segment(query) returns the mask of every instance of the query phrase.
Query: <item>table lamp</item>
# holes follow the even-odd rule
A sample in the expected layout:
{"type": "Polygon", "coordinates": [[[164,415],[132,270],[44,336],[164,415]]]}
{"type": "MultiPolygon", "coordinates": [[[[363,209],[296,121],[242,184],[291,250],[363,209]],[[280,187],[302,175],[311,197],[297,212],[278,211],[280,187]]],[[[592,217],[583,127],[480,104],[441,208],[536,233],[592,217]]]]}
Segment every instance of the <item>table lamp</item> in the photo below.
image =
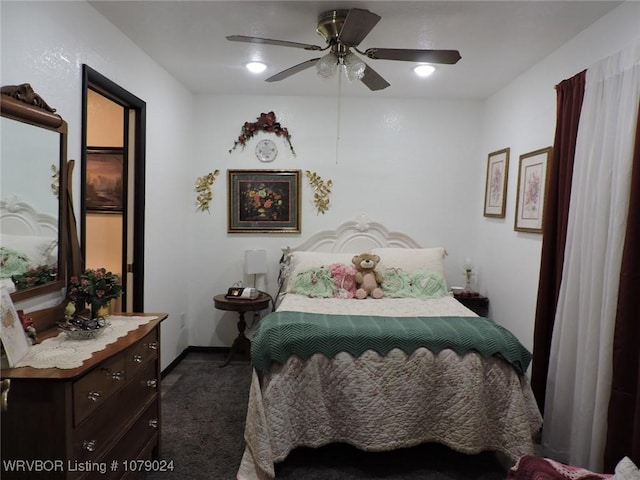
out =
{"type": "Polygon", "coordinates": [[[256,278],[258,274],[267,274],[267,254],[266,250],[259,249],[245,250],[245,259],[244,266],[246,274],[255,276],[254,277],[253,287],[256,288],[256,278]]]}

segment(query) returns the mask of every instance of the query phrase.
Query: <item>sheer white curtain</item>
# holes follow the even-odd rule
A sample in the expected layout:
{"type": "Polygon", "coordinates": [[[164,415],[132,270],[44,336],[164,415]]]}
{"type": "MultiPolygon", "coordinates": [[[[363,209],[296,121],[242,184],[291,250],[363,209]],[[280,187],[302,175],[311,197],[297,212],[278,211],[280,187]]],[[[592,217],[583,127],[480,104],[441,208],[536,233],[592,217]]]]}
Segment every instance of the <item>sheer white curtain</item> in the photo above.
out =
{"type": "Polygon", "coordinates": [[[606,438],[606,423],[611,381],[613,336],[621,261],[628,207],[634,138],[640,94],[640,42],[600,62],[587,70],[584,101],[582,108],[576,148],[564,265],[552,339],[547,387],[542,445],[544,454],[555,459],[601,472],[606,438]]]}

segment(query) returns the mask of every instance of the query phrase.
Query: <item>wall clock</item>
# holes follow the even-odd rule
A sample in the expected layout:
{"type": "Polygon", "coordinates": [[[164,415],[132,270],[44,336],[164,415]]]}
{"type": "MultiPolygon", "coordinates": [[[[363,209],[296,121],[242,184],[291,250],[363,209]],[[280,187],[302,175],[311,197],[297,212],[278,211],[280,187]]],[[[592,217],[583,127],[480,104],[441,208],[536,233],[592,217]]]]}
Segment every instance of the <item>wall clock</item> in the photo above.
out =
{"type": "Polygon", "coordinates": [[[256,146],[255,153],[258,159],[262,162],[269,162],[273,161],[276,157],[278,152],[277,148],[275,144],[272,140],[268,139],[263,139],[258,142],[256,146]]]}

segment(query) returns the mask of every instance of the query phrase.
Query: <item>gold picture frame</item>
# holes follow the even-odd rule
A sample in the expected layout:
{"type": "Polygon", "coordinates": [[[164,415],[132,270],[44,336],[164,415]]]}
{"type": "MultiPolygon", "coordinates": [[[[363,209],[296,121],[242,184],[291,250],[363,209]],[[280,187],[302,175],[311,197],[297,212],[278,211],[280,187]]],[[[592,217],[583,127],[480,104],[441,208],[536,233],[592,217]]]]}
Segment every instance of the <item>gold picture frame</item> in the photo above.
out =
{"type": "Polygon", "coordinates": [[[301,233],[301,219],[301,170],[228,170],[228,233],[301,233]]]}
{"type": "Polygon", "coordinates": [[[509,166],[510,147],[488,153],[486,177],[484,207],[484,217],[505,218],[508,174],[509,166]]]}
{"type": "Polygon", "coordinates": [[[553,147],[547,147],[521,155],[519,161],[517,196],[514,226],[515,231],[534,233],[542,233],[543,218],[547,173],[553,147]]]}

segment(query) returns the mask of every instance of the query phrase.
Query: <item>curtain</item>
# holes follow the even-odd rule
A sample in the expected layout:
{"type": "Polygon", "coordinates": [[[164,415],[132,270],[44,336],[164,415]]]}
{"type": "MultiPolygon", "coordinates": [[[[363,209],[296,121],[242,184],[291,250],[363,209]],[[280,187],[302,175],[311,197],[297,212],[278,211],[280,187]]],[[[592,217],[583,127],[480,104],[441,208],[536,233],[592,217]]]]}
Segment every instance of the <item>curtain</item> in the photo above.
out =
{"type": "MultiPolygon", "coordinates": [[[[640,120],[636,125],[633,167],[631,183],[631,193],[626,234],[621,268],[616,321],[613,345],[613,365],[611,394],[608,411],[608,428],[605,455],[605,470],[612,471],[619,460],[627,455],[636,465],[640,465],[640,302],[637,298],[640,287],[640,120]]],[[[640,107],[637,115],[640,119],[640,107]]]]}
{"type": "Polygon", "coordinates": [[[607,410],[611,387],[613,338],[622,254],[629,202],[634,140],[640,94],[640,41],[631,47],[598,63],[587,70],[584,98],[577,138],[563,271],[553,329],[549,362],[542,443],[544,455],[601,472],[607,429],[607,410]]]}
{"type": "Polygon", "coordinates": [[[557,119],[552,158],[551,163],[548,167],[547,191],[543,217],[543,235],[541,261],[534,333],[534,340],[531,385],[541,412],[544,412],[544,403],[551,338],[562,272],[574,159],[579,120],[584,94],[586,70],[556,85],[557,107],[557,119]]]}

